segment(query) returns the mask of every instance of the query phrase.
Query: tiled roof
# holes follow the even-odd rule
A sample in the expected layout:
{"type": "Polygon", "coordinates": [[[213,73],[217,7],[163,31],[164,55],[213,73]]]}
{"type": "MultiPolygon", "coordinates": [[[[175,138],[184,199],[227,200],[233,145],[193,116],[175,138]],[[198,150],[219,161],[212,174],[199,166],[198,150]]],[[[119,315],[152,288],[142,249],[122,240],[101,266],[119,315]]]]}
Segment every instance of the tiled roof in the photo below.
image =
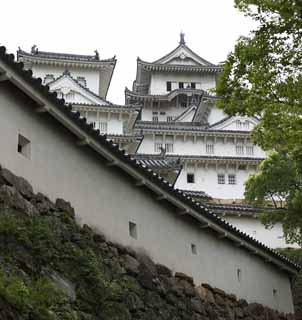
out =
{"type": "Polygon", "coordinates": [[[169,100],[169,101],[176,97],[177,95],[184,94],[192,94],[202,96],[205,98],[212,99],[217,99],[214,95],[207,91],[201,89],[183,88],[178,88],[169,92],[166,94],[158,95],[146,94],[142,94],[129,90],[126,86],[125,91],[125,95],[128,95],[138,99],[145,98],[154,99],[165,100],[169,100]]]}
{"type": "MultiPolygon", "coordinates": [[[[214,160],[237,161],[241,161],[250,162],[248,161],[256,162],[260,162],[264,160],[264,158],[252,157],[246,157],[226,156],[205,155],[193,155],[173,154],[166,154],[166,158],[169,159],[193,160],[214,160]]],[[[154,159],[155,159],[161,156],[158,154],[135,154],[136,158],[142,157],[143,158],[148,157],[154,159]]]]}
{"type": "Polygon", "coordinates": [[[156,169],[167,169],[180,170],[182,166],[181,165],[177,160],[162,159],[142,158],[138,158],[136,159],[138,163],[138,164],[155,170],[156,169]]]}
{"type": "Polygon", "coordinates": [[[232,133],[237,134],[235,133],[246,135],[250,135],[250,131],[236,130],[218,130],[209,128],[208,124],[206,123],[194,122],[170,122],[164,121],[160,122],[146,121],[137,121],[135,127],[135,128],[140,129],[166,130],[171,131],[171,130],[184,131],[194,131],[198,132],[217,133],[232,133]]]}
{"type": "MultiPolygon", "coordinates": [[[[106,135],[100,135],[99,130],[94,130],[92,124],[88,124],[86,119],[80,117],[79,113],[72,112],[72,106],[66,106],[64,99],[57,99],[56,93],[50,92],[48,87],[43,85],[41,79],[33,78],[31,70],[24,70],[24,63],[18,63],[14,61],[14,55],[6,53],[6,47],[0,46],[0,62],[4,63],[9,72],[11,70],[19,76],[32,90],[46,99],[53,108],[61,113],[79,130],[87,135],[100,146],[100,150],[106,151],[106,155],[113,160],[115,159],[121,163],[120,167],[125,173],[135,177],[144,177],[147,182],[146,186],[151,192],[155,192],[154,188],[167,195],[165,199],[175,206],[180,204],[184,208],[190,208],[187,213],[199,224],[209,221],[208,227],[218,233],[222,231],[226,234],[228,241],[233,241],[240,244],[245,249],[258,255],[263,259],[269,258],[272,263],[287,269],[287,272],[294,273],[299,271],[301,267],[262,243],[254,239],[220,218],[203,205],[195,201],[178,189],[174,189],[172,185],[150,169],[142,166],[134,159],[118,148],[118,146],[107,140],[106,135]]],[[[62,118],[56,118],[58,122],[64,122],[62,118]]],[[[15,83],[19,78],[14,78],[15,83]]]]}
{"type": "Polygon", "coordinates": [[[29,53],[23,50],[19,49],[17,53],[19,57],[21,54],[22,56],[35,57],[48,59],[65,60],[81,61],[86,62],[114,62],[116,61],[115,57],[107,59],[102,60],[98,59],[96,55],[83,55],[75,54],[63,53],[59,53],[40,51],[36,51],[33,53],[29,53]]]}

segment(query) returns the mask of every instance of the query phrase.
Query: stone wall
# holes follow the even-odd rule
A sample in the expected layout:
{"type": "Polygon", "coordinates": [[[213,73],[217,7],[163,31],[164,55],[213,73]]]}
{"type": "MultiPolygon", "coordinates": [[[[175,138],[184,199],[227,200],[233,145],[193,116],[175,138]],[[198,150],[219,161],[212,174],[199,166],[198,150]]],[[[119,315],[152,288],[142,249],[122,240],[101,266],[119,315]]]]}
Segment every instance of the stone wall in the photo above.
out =
{"type": "MultiPolygon", "coordinates": [[[[282,314],[256,303],[248,303],[244,300],[217,288],[213,288],[207,284],[194,284],[193,279],[185,274],[177,272],[173,274],[170,269],[163,265],[154,263],[146,254],[107,240],[104,235],[96,232],[86,225],[82,227],[75,224],[75,212],[69,203],[59,198],[54,204],[45,196],[40,193],[34,194],[32,186],[24,179],[16,176],[8,170],[0,168],[0,216],[8,213],[22,215],[26,221],[24,225],[29,225],[34,216],[51,221],[52,226],[57,225],[57,229],[64,228],[54,243],[60,244],[54,256],[49,255],[54,250],[50,247],[48,255],[39,260],[39,268],[36,270],[35,261],[38,257],[33,254],[29,260],[29,253],[17,256],[18,266],[23,270],[17,274],[26,274],[27,283],[31,274],[49,274],[54,284],[64,291],[69,298],[68,306],[64,306],[64,313],[69,312],[69,317],[60,317],[57,319],[141,319],[156,320],[173,319],[212,320],[216,319],[245,320],[259,319],[263,320],[294,319],[293,315],[282,314]],[[87,257],[94,256],[94,266],[98,265],[102,273],[101,280],[99,271],[92,268],[89,264],[85,264],[85,272],[79,277],[76,270],[68,264],[73,258],[70,252],[62,250],[67,245],[79,254],[80,250],[90,253],[87,257]],[[89,300],[89,290],[94,298],[95,287],[91,281],[96,283],[104,281],[99,300],[101,308],[91,307],[94,302],[89,300]],[[93,278],[91,270],[98,273],[98,277],[93,278]],[[90,281],[88,289],[82,284],[90,281]],[[21,260],[26,256],[26,261],[21,260]]],[[[0,319],[39,319],[34,317],[25,318],[18,315],[17,310],[12,303],[6,303],[0,293],[0,319]]],[[[29,242],[21,249],[18,243],[18,250],[22,251],[30,250],[29,242]]],[[[6,246],[9,246],[16,240],[12,239],[6,239],[6,246]]],[[[44,248],[41,252],[45,252],[48,248],[44,248]]],[[[79,263],[78,269],[82,268],[79,263]]]]}

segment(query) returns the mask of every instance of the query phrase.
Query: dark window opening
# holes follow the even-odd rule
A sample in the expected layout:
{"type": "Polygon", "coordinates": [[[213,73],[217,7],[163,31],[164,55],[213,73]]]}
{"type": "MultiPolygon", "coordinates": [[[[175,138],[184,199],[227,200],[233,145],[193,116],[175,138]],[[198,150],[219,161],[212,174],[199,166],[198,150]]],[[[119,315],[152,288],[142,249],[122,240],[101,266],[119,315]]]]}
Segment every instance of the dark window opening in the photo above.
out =
{"type": "Polygon", "coordinates": [[[183,82],[179,82],[179,89],[183,89],[184,87],[184,83],[183,82]]]}
{"type": "Polygon", "coordinates": [[[171,82],[169,81],[167,82],[166,83],[166,87],[167,91],[171,91],[171,82]]]}
{"type": "Polygon", "coordinates": [[[191,84],[191,88],[194,89],[196,89],[196,85],[193,81],[191,84]]]}
{"type": "Polygon", "coordinates": [[[187,174],[187,183],[195,183],[195,178],[194,174],[187,174]]]}
{"type": "Polygon", "coordinates": [[[23,136],[19,134],[18,137],[18,139],[17,152],[21,154],[29,159],[30,159],[31,151],[30,140],[29,140],[23,136]]]}
{"type": "Polygon", "coordinates": [[[129,233],[130,237],[131,237],[135,239],[137,239],[137,225],[135,223],[131,222],[129,222],[129,233]]]}

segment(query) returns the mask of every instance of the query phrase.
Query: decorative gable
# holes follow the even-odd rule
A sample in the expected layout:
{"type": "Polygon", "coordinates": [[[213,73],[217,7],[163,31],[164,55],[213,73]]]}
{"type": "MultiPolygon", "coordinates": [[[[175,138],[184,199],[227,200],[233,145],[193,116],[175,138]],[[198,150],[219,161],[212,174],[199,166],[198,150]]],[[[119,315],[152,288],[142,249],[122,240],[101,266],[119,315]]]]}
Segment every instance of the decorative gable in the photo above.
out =
{"type": "Polygon", "coordinates": [[[152,63],[159,64],[167,64],[178,65],[199,66],[214,66],[213,64],[207,61],[198,55],[194,52],[187,46],[186,45],[184,39],[184,35],[182,32],[180,35],[180,39],[179,46],[173,50],[173,51],[161,58],[154,62],[152,63]]]}
{"type": "Polygon", "coordinates": [[[73,103],[97,105],[110,105],[110,103],[96,95],[87,88],[86,88],[79,83],[68,74],[63,74],[62,76],[52,82],[48,84],[51,91],[57,92],[59,98],[64,98],[67,104],[68,103],[74,104],[73,103]]]}
{"type": "Polygon", "coordinates": [[[258,122],[258,119],[257,119],[253,117],[241,117],[238,116],[234,117],[229,117],[225,118],[218,122],[211,125],[210,129],[213,130],[222,130],[241,131],[252,131],[254,127],[258,122]]]}

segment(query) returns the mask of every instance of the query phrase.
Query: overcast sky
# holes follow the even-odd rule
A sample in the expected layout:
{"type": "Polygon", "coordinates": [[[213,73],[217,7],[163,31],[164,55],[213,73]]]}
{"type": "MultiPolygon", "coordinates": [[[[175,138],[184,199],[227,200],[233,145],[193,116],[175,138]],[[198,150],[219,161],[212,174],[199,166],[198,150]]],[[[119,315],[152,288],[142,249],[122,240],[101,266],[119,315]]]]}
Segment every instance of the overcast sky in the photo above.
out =
{"type": "Polygon", "coordinates": [[[233,0],[154,0],[150,1],[142,0],[87,0],[83,1],[69,0],[56,0],[44,1],[38,0],[14,1],[1,2],[0,36],[0,43],[6,46],[10,52],[15,53],[18,47],[29,51],[32,45],[36,44],[40,51],[46,51],[88,54],[93,54],[96,48],[99,52],[101,60],[117,55],[117,63],[107,99],[116,103],[124,103],[124,91],[125,87],[131,88],[136,72],[136,60],[137,56],[146,61],[155,61],[172,50],[178,45],[180,31],[184,32],[187,45],[200,56],[213,63],[217,63],[224,60],[229,52],[233,50],[236,39],[241,35],[246,35],[254,28],[254,23],[244,16],[233,7],[233,0]]]}

